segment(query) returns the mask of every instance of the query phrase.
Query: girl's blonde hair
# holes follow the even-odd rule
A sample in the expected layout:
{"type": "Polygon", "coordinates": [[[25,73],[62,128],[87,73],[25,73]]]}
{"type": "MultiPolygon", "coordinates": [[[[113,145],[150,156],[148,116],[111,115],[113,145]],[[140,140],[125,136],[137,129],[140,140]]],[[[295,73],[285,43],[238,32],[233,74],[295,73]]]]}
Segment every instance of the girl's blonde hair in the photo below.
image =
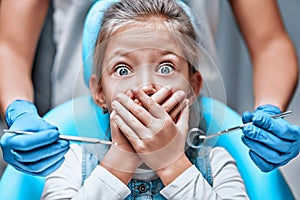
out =
{"type": "Polygon", "coordinates": [[[183,56],[189,63],[191,70],[194,70],[198,68],[199,60],[201,57],[201,52],[199,44],[199,39],[196,28],[193,24],[192,19],[191,12],[187,6],[182,2],[178,0],[121,0],[107,9],[104,15],[95,48],[93,72],[101,77],[102,63],[106,48],[106,43],[109,39],[112,36],[120,29],[130,25],[137,25],[142,24],[142,25],[152,19],[153,23],[162,23],[164,26],[181,45],[184,52],[183,56]],[[186,10],[190,15],[185,12],[186,10]]]}

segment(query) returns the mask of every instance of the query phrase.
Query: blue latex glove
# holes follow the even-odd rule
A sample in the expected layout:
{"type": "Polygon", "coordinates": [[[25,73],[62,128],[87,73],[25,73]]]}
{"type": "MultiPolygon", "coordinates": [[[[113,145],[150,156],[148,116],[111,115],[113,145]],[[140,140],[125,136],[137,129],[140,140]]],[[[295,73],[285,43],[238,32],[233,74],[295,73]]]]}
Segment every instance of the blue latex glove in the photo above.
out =
{"type": "Polygon", "coordinates": [[[271,115],[273,115],[281,113],[280,109],[272,105],[265,105],[257,108],[254,113],[246,112],[244,113],[242,118],[244,123],[252,121],[254,125],[250,125],[243,128],[244,137],[243,135],[242,140],[250,149],[249,154],[251,158],[258,167],[264,172],[268,172],[287,163],[292,159],[298,155],[300,147],[300,127],[290,124],[285,120],[281,118],[275,119],[271,118],[271,115]]]}
{"type": "Polygon", "coordinates": [[[64,162],[64,154],[69,150],[69,142],[64,140],[59,139],[59,133],[58,128],[48,123],[38,115],[36,107],[30,102],[22,100],[16,100],[8,106],[6,113],[6,121],[10,130],[18,130],[35,132],[35,134],[30,135],[6,133],[1,137],[1,146],[3,153],[4,160],[18,170],[32,175],[47,176],[58,168],[64,162]]]}

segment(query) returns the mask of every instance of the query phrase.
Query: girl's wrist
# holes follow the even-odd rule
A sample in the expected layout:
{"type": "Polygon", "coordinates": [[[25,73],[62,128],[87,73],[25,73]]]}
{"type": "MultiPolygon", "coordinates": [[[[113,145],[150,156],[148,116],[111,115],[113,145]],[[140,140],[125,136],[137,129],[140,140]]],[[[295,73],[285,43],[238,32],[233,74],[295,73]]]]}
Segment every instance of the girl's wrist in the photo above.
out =
{"type": "Polygon", "coordinates": [[[112,146],[100,163],[99,165],[103,167],[126,184],[130,181],[134,173],[138,167],[141,164],[141,160],[137,154],[133,152],[129,152],[121,149],[117,147],[112,146]]]}
{"type": "Polygon", "coordinates": [[[181,157],[171,164],[163,168],[156,170],[156,173],[160,178],[164,184],[166,186],[176,179],[179,176],[186,170],[190,167],[192,166],[192,164],[186,156],[184,153],[181,157]]]}

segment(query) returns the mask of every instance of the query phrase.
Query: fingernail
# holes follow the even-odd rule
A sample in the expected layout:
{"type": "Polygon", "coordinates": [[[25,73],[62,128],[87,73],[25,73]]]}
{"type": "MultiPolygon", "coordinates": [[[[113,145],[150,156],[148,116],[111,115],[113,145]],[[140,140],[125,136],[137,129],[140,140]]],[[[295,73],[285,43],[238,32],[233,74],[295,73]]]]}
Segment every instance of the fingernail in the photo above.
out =
{"type": "Polygon", "coordinates": [[[113,117],[114,119],[115,114],[116,116],[116,112],[117,111],[113,110],[110,115],[111,120],[113,117]]]}
{"type": "Polygon", "coordinates": [[[183,97],[185,94],[185,92],[181,90],[179,90],[175,93],[177,93],[178,97],[183,97]]]}
{"type": "Polygon", "coordinates": [[[118,93],[116,96],[117,101],[118,100],[122,99],[123,94],[122,93],[118,93]]]}
{"type": "Polygon", "coordinates": [[[126,94],[129,98],[133,99],[134,96],[131,89],[127,91],[126,94]]]}
{"type": "Polygon", "coordinates": [[[114,109],[116,109],[117,105],[116,107],[117,104],[117,101],[115,100],[113,100],[111,104],[111,107],[114,109]]]}
{"type": "Polygon", "coordinates": [[[189,100],[187,99],[185,99],[185,102],[186,106],[189,106],[189,100]]]}
{"type": "Polygon", "coordinates": [[[134,102],[139,105],[141,105],[140,101],[138,99],[134,99],[134,102]]]}

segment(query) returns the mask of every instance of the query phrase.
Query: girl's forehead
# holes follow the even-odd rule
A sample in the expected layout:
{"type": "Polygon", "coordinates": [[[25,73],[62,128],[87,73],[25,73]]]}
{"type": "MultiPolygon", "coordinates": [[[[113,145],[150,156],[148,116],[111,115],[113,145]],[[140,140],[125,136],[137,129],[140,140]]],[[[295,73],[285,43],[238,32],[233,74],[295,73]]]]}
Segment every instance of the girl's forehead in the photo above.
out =
{"type": "Polygon", "coordinates": [[[117,31],[108,39],[107,44],[107,50],[112,51],[118,51],[118,49],[122,49],[124,51],[131,52],[140,49],[157,49],[164,52],[171,52],[180,56],[184,57],[183,45],[181,43],[180,34],[173,32],[170,30],[159,27],[147,26],[139,27],[141,26],[127,26],[117,31]]]}

